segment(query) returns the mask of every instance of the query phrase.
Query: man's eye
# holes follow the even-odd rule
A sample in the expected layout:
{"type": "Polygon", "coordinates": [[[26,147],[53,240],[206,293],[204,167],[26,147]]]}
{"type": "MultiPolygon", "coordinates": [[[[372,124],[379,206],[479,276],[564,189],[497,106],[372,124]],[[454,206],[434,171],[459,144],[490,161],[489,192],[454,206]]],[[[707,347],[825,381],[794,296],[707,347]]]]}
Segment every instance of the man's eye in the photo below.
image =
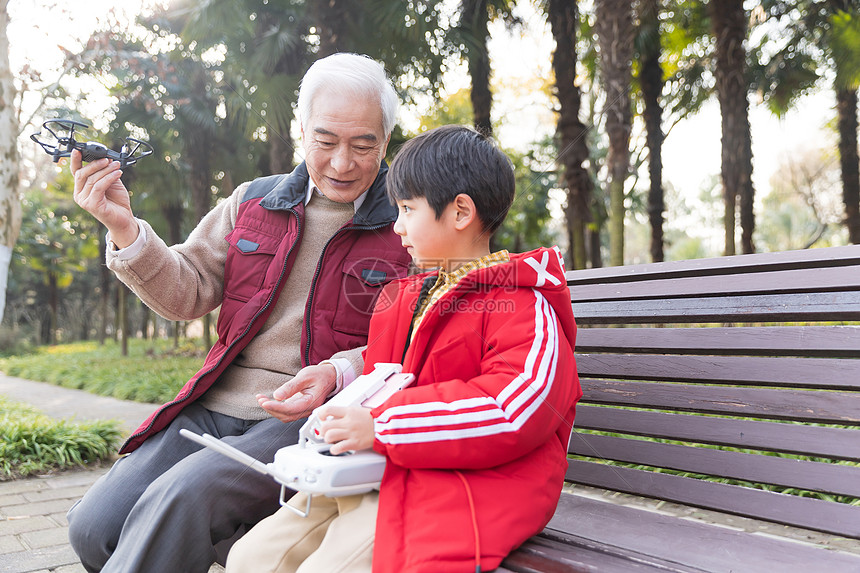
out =
{"type": "Polygon", "coordinates": [[[336,145],[334,142],[328,141],[317,140],[317,144],[323,147],[325,147],[330,148],[335,146],[336,145]]]}

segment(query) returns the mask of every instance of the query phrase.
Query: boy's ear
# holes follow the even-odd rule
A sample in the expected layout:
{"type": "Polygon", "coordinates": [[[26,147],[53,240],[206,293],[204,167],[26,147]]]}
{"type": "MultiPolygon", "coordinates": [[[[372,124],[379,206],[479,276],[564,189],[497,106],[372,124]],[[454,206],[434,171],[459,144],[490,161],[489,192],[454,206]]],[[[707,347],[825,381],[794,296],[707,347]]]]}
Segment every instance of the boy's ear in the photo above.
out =
{"type": "Polygon", "coordinates": [[[473,199],[467,194],[461,193],[454,198],[453,205],[455,212],[454,226],[458,230],[463,230],[477,220],[477,211],[473,199]]]}

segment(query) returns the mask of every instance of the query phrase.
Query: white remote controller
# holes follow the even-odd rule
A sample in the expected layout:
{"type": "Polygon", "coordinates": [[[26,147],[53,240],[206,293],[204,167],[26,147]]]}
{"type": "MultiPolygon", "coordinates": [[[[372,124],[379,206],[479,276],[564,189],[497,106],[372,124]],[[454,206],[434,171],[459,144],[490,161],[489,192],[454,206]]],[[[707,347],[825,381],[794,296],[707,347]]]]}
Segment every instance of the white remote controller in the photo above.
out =
{"type": "MultiPolygon", "coordinates": [[[[371,450],[365,450],[334,455],[329,454],[330,445],[324,442],[318,432],[320,420],[314,411],[300,430],[298,444],[282,448],[277,451],[272,463],[265,464],[208,434],[199,435],[185,429],[180,430],[181,435],[242,463],[251,469],[270,476],[282,485],[280,503],[305,518],[310,510],[312,494],[318,494],[334,497],[364,493],[379,487],[385,466],[385,457],[371,450]],[[307,505],[304,512],[286,504],[285,487],[308,494],[307,505]]],[[[411,384],[414,379],[413,374],[403,374],[400,364],[378,363],[372,373],[360,376],[329,401],[328,405],[374,407],[383,402],[395,392],[411,384]]]]}

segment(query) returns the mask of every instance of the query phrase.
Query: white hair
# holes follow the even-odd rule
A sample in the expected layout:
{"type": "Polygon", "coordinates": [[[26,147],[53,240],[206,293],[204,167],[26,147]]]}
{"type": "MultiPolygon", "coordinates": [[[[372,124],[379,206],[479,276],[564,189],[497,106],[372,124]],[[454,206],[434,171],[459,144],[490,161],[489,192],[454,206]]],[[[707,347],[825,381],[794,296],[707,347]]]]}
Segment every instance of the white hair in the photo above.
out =
{"type": "Polygon", "coordinates": [[[311,116],[314,97],[319,90],[332,90],[346,97],[353,98],[366,98],[378,101],[382,112],[383,129],[386,137],[390,135],[394,127],[398,101],[397,95],[381,64],[367,56],[350,53],[337,53],[316,61],[310,67],[301,81],[298,100],[299,117],[304,126],[308,125],[311,116]]]}

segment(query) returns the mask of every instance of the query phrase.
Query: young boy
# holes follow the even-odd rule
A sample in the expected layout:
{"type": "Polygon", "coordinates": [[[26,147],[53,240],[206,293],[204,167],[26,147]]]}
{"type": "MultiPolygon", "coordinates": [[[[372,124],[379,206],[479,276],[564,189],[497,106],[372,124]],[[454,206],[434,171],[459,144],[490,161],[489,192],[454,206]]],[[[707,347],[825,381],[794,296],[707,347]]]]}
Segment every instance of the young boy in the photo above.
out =
{"type": "MultiPolygon", "coordinates": [[[[503,220],[514,198],[514,174],[508,158],[486,138],[468,127],[448,126],[426,132],[403,145],[387,175],[387,191],[400,210],[394,229],[419,267],[440,269],[391,283],[381,294],[371,321],[364,371],[371,372],[377,362],[403,363],[403,371],[415,374],[416,382],[373,409],[324,406],[317,411],[323,422],[321,432],[334,453],[372,448],[388,458],[379,493],[362,496],[314,499],[315,508],[305,522],[286,508],[259,524],[235,546],[228,559],[228,571],[367,571],[371,554],[373,572],[454,572],[496,569],[507,554],[546,525],[556,508],[567,464],[566,449],[580,392],[573,354],[575,325],[558,249],[542,249],[519,255],[490,251],[489,238],[503,220]],[[260,554],[270,552],[277,557],[264,565],[260,554]]],[[[301,507],[307,498],[299,494],[290,502],[301,507]]]]}

